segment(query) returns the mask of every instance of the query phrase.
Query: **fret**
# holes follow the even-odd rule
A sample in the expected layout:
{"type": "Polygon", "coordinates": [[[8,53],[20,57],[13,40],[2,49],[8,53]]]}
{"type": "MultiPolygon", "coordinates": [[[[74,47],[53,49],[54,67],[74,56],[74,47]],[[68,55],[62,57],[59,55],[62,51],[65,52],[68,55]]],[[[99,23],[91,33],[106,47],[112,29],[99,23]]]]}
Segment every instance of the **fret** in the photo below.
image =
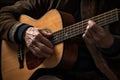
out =
{"type": "Polygon", "coordinates": [[[104,17],[100,17],[102,18],[98,20],[97,23],[102,26],[107,25],[108,24],[119,20],[118,17],[117,13],[118,15],[117,9],[115,9],[109,12],[111,13],[108,13],[108,12],[103,15],[102,16],[104,17]]]}
{"type": "Polygon", "coordinates": [[[103,26],[104,26],[111,23],[119,20],[120,10],[118,9],[114,9],[110,11],[109,11],[94,17],[84,20],[80,22],[74,24],[66,27],[61,30],[58,31],[53,34],[52,43],[55,44],[59,43],[70,38],[74,37],[83,33],[84,33],[85,29],[86,29],[88,20],[90,19],[95,21],[98,25],[103,26]]]}

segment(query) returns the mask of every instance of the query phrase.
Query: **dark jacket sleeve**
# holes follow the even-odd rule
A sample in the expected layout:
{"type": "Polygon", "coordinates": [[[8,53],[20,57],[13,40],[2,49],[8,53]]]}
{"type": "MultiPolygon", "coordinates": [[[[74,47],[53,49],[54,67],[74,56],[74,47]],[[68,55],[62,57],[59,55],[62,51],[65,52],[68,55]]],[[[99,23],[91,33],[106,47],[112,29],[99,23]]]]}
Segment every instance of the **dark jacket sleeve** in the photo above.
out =
{"type": "Polygon", "coordinates": [[[48,9],[50,5],[50,0],[22,0],[24,1],[19,1],[15,3],[15,4],[11,6],[7,6],[1,9],[0,12],[0,33],[1,39],[8,40],[12,41],[13,42],[16,40],[13,38],[17,37],[15,35],[15,33],[19,27],[22,27],[20,26],[24,24],[20,22],[19,23],[19,19],[21,14],[25,14],[34,18],[37,18],[43,15],[48,9]]]}
{"type": "MultiPolygon", "coordinates": [[[[75,11],[75,7],[72,6],[76,6],[76,4],[74,0],[23,0],[16,2],[14,5],[5,7],[0,10],[0,36],[1,36],[0,38],[6,40],[12,41],[13,42],[19,39],[15,39],[13,39],[17,37],[18,38],[18,35],[16,35],[15,36],[16,31],[20,32],[21,31],[17,30],[22,28],[20,27],[24,27],[23,26],[23,23],[20,23],[19,20],[21,14],[25,14],[31,17],[36,19],[39,18],[45,14],[48,10],[53,9],[58,9],[69,13],[73,13],[75,11]]],[[[22,32],[26,32],[23,29],[23,28],[22,29],[22,32]]],[[[26,31],[26,28],[24,28],[25,29],[26,31]]],[[[18,32],[17,34],[19,34],[18,32]]],[[[21,34],[23,33],[19,33],[21,34]]],[[[29,25],[28,26],[29,28],[29,25]]]]}
{"type": "Polygon", "coordinates": [[[114,41],[113,45],[109,48],[100,48],[100,51],[105,55],[111,57],[118,56],[120,52],[120,36],[114,36],[114,41]]]}

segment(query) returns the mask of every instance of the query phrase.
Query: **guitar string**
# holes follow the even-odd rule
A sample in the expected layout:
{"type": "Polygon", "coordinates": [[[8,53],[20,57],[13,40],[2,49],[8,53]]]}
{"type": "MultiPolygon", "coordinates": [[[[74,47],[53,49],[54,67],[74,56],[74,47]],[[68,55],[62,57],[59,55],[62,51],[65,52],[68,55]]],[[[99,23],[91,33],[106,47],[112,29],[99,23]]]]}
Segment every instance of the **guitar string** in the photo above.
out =
{"type": "MultiPolygon", "coordinates": [[[[72,32],[77,31],[77,29],[80,29],[78,28],[81,24],[76,24],[71,26],[70,28],[66,28],[66,29],[65,28],[63,32],[70,31],[72,30],[72,32]],[[75,28],[76,27],[76,29],[72,29],[72,28],[75,28]],[[75,26],[75,27],[72,26],[75,26]],[[68,30],[71,29],[71,30],[68,30]],[[73,31],[74,30],[74,31],[73,31]]],[[[82,23],[82,26],[83,26],[83,23],[82,23]]],[[[86,23],[84,25],[86,25],[86,23]]],[[[82,29],[82,27],[81,28],[82,29]]],[[[57,36],[57,37],[59,37],[57,36]]],[[[103,20],[102,20],[103,21],[103,20]]]]}
{"type": "MultiPolygon", "coordinates": [[[[68,31],[69,33],[69,29],[70,31],[71,32],[76,32],[72,34],[75,35],[77,30],[78,34],[79,34],[80,29],[81,30],[83,31],[81,31],[82,33],[85,29],[84,30],[85,26],[87,23],[85,23],[89,20],[87,19],[85,20],[81,22],[79,22],[70,26],[66,27],[62,30],[61,30],[55,34],[54,35],[53,42],[55,42],[56,43],[61,41],[62,40],[69,38],[69,37],[66,36],[70,34],[67,34],[65,37],[63,36],[67,33],[64,33],[68,31]],[[82,26],[82,27],[79,26],[83,25],[82,26]],[[71,30],[75,30],[73,31],[71,31],[71,30]],[[73,29],[73,28],[74,28],[75,29],[73,29]],[[59,35],[59,36],[58,37],[58,35],[59,35]],[[82,29],[82,28],[83,28],[83,29],[82,29]],[[78,30],[79,30],[79,31],[78,31],[78,30]]],[[[110,20],[113,19],[111,20],[113,20],[114,16],[116,18],[116,14],[118,14],[118,12],[115,12],[118,10],[116,9],[109,11],[105,13],[99,15],[91,18],[89,19],[92,19],[96,21],[100,21],[98,23],[100,24],[102,21],[102,24],[110,21],[111,22],[114,22],[110,20]],[[107,20],[108,18],[109,20],[107,20]]],[[[117,19],[115,19],[115,20],[116,20],[117,19]]]]}
{"type": "MultiPolygon", "coordinates": [[[[107,12],[102,15],[102,14],[100,16],[92,17],[96,19],[96,21],[98,20],[99,21],[98,24],[102,25],[103,24],[104,25],[108,24],[108,23],[111,23],[118,20],[118,17],[120,12],[120,9],[115,9],[115,11],[113,10],[111,11],[111,13],[110,12],[107,12]],[[114,12],[113,14],[111,14],[112,12],[114,12]],[[115,15],[115,16],[112,16],[112,15],[115,15]],[[100,16],[103,16],[103,17],[100,17],[100,16]],[[102,20],[101,18],[103,18],[102,20]],[[109,19],[108,21],[107,19],[109,19]],[[115,12],[116,12],[116,15],[115,12]],[[109,14],[108,13],[109,13],[109,14]],[[106,14],[107,14],[107,15],[106,14]],[[110,14],[110,15],[109,14],[110,14]],[[111,17],[110,17],[111,16],[111,17]],[[97,18],[96,17],[97,17],[97,18]],[[99,18],[99,19],[98,18],[99,18]]],[[[75,27],[72,27],[72,28],[71,27],[68,29],[68,27],[65,30],[64,29],[62,33],[64,32],[64,34],[61,35],[60,38],[58,39],[59,41],[56,41],[59,42],[60,40],[62,41],[67,39],[73,36],[74,37],[75,35],[79,35],[81,31],[82,34],[86,30],[84,29],[86,26],[85,27],[83,26],[83,27],[80,27],[80,24],[79,23],[72,26],[75,26],[75,27]],[[71,36],[64,36],[66,34],[65,32],[68,32],[67,35],[68,35],[68,33],[71,33],[72,32],[72,35],[71,36]],[[78,29],[77,28],[76,29],[71,29],[76,27],[78,27],[78,29]],[[78,25],[78,26],[76,26],[76,25],[78,25]],[[84,28],[82,29],[82,28],[84,28]],[[80,27],[80,28],[79,27],[80,27]],[[72,30],[72,31],[71,31],[72,30]],[[74,31],[73,30],[74,30],[74,31]]],[[[82,22],[82,26],[84,24],[84,25],[87,25],[85,24],[86,22],[84,21],[82,22]],[[85,22],[85,23],[83,23],[83,22],[85,22]]]]}
{"type": "MultiPolygon", "coordinates": [[[[76,27],[74,27],[73,26],[80,25],[82,23],[82,26],[83,24],[86,24],[87,21],[88,21],[88,19],[81,22],[78,22],[78,23],[71,25],[70,27],[65,27],[62,31],[67,30],[69,28],[70,29],[70,27],[71,27],[71,29],[76,27]],[[72,27],[71,26],[72,26],[72,27]]],[[[98,17],[98,18],[96,18],[98,20],[98,18],[100,19],[104,17],[98,17]]],[[[92,19],[94,19],[93,17],[92,19]]],[[[59,34],[59,31],[58,34],[59,34]]],[[[109,15],[109,14],[108,14],[109,15]]],[[[110,16],[111,16],[111,15],[110,16]]],[[[61,34],[61,33],[60,34],[61,34]]]]}
{"type": "MultiPolygon", "coordinates": [[[[109,23],[109,20],[106,19],[110,19],[111,22],[112,18],[114,22],[114,17],[117,21],[118,19],[118,11],[116,10],[114,11],[110,12],[112,13],[106,14],[106,13],[101,16],[103,17],[98,17],[98,15],[96,19],[96,17],[90,19],[96,20],[95,21],[97,24],[102,26],[103,23],[109,24],[107,23],[109,23]]],[[[81,28],[86,28],[84,26],[81,28]]],[[[80,24],[79,23],[79,25],[80,25],[80,24]]],[[[106,24],[104,24],[104,25],[105,25],[106,24]]]]}
{"type": "MultiPolygon", "coordinates": [[[[83,24],[82,23],[82,25],[83,25],[83,24]]],[[[74,30],[74,29],[73,28],[73,30],[74,30]]]]}
{"type": "MultiPolygon", "coordinates": [[[[116,17],[113,15],[113,16],[101,19],[101,18],[98,19],[97,17],[97,21],[95,20],[96,23],[100,24],[100,22],[106,22],[108,18],[109,19],[116,17]]],[[[85,28],[86,27],[87,23],[88,20],[87,20],[83,23],[79,23],[81,24],[76,25],[76,29],[78,27],[79,28],[85,28]],[[83,27],[80,27],[81,26],[83,27]],[[84,27],[84,26],[85,26],[85,27],[84,27]]],[[[94,20],[94,19],[93,18],[93,20],[94,20]]]]}
{"type": "MultiPolygon", "coordinates": [[[[58,40],[57,42],[59,42],[59,40],[63,39],[64,40],[64,38],[61,38],[61,37],[65,35],[62,35],[62,36],[57,36],[58,37],[57,40],[58,40]],[[60,37],[60,38],[59,38],[60,37]],[[58,39],[59,38],[59,39],[58,39]],[[61,38],[61,39],[60,38],[61,38]]],[[[84,27],[83,24],[86,24],[86,20],[85,20],[82,22],[82,25],[84,27]]],[[[65,32],[66,29],[70,30],[68,29],[68,27],[66,28],[65,30],[64,29],[62,33],[65,32]]],[[[80,22],[79,23],[77,23],[78,26],[80,26],[81,23],[80,22]],[[79,24],[79,25],[78,24],[79,24]]],[[[102,18],[105,17],[106,15],[103,15],[103,17],[101,18],[106,19],[106,18],[102,18]]],[[[97,16],[98,18],[94,18],[98,20],[98,18],[100,19],[100,17],[97,16]]],[[[75,26],[76,24],[72,25],[72,26],[75,26]]],[[[109,13],[107,16],[112,13],[109,13]]],[[[62,34],[60,33],[60,34],[62,34]]],[[[105,14],[105,13],[104,13],[105,14]]],[[[110,15],[111,16],[111,15],[110,15]]],[[[102,20],[103,21],[103,20],[102,20]]],[[[101,21],[100,21],[101,22],[101,21]]],[[[75,27],[74,27],[75,28],[75,27]]],[[[73,30],[74,30],[74,29],[73,30]]]]}
{"type": "MultiPolygon", "coordinates": [[[[98,17],[98,15],[96,19],[96,17],[92,18],[89,18],[95,20],[95,21],[99,20],[100,23],[102,21],[107,19],[103,18],[108,16],[109,19],[109,16],[112,16],[110,15],[114,16],[114,12],[112,15],[111,13],[109,14],[104,16],[102,15],[104,17],[98,17]]],[[[81,25],[85,25],[88,20],[88,19],[85,20],[81,22],[77,22],[79,23],[72,25],[72,27],[72,28],[76,28],[74,27],[73,26],[74,26],[83,24],[81,25]]],[[[68,28],[70,27],[65,27],[68,28]]]]}
{"type": "MultiPolygon", "coordinates": [[[[75,31],[77,32],[73,32],[71,36],[67,37],[64,37],[60,39],[60,38],[57,40],[55,40],[55,43],[57,43],[70,38],[80,34],[80,31],[78,30],[75,31]]],[[[111,23],[113,22],[113,20],[109,21],[111,20],[107,20],[111,23]]],[[[85,32],[85,28],[83,28],[84,30],[85,32]]],[[[102,24],[106,25],[103,23],[102,23],[102,24]]],[[[115,20],[116,20],[116,19],[115,18],[115,20]]]]}
{"type": "MultiPolygon", "coordinates": [[[[67,31],[71,31],[72,30],[72,32],[76,31],[77,29],[79,29],[79,26],[81,26],[80,29],[84,28],[85,25],[86,25],[88,20],[82,22],[81,23],[78,23],[71,26],[70,27],[67,27],[62,30],[62,33],[65,33],[61,35],[60,35],[60,37],[63,36],[63,35],[66,34],[67,31]],[[73,28],[75,28],[74,30],[73,28]]],[[[97,20],[99,20],[101,22],[101,21],[104,21],[100,19],[100,20],[97,18],[97,20]],[[100,20],[101,20],[101,21],[100,20]]],[[[55,35],[61,34],[59,31],[58,34],[55,35]]],[[[59,37],[59,36],[56,36],[56,37],[59,37]]],[[[106,20],[105,18],[104,18],[106,20]]]]}
{"type": "MultiPolygon", "coordinates": [[[[107,17],[108,15],[108,17],[112,15],[114,15],[110,13],[106,15],[105,12],[103,16],[103,14],[89,19],[92,19],[96,21],[99,20],[100,22],[101,18],[102,18],[106,19],[103,17],[107,17]]],[[[78,25],[83,24],[81,25],[85,24],[87,24],[85,23],[89,20],[87,19],[81,22],[78,22],[78,23],[71,25],[74,26],[78,25]]],[[[70,27],[66,27],[64,28],[68,28],[70,27]]],[[[74,28],[74,27],[73,26],[73,28],[74,28]]]]}

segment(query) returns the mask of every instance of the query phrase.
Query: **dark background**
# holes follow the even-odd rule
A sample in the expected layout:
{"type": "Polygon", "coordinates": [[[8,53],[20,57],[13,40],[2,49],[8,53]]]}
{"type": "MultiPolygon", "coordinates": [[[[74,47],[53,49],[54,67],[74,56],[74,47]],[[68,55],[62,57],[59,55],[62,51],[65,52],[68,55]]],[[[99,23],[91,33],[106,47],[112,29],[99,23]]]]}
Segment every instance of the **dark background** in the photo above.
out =
{"type": "Polygon", "coordinates": [[[19,1],[17,0],[0,0],[0,8],[4,7],[5,6],[14,4],[16,1],[19,1]]]}

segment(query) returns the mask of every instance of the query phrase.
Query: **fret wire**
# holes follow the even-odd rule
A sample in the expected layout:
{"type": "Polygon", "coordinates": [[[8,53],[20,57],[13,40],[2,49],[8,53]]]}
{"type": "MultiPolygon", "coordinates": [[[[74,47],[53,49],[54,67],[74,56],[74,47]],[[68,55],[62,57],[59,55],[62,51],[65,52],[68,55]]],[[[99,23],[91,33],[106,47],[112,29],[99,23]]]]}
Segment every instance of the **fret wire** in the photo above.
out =
{"type": "MultiPolygon", "coordinates": [[[[115,21],[117,19],[112,20],[114,19],[111,19],[106,21],[110,23],[115,21]]],[[[84,33],[82,32],[79,33],[79,30],[78,33],[73,33],[73,35],[79,34],[77,35],[84,33]]],[[[103,26],[107,24],[103,22],[101,22],[99,23],[103,25],[103,26]]]]}
{"type": "MultiPolygon", "coordinates": [[[[84,32],[80,32],[78,29],[75,33],[74,31],[71,36],[62,38],[63,39],[59,39],[54,43],[62,42],[64,40],[71,38],[75,36],[83,33],[84,32]]],[[[110,22],[110,23],[114,21],[112,20],[108,22],[110,22]]],[[[101,23],[101,24],[106,25],[105,23],[101,23]]]]}
{"type": "MultiPolygon", "coordinates": [[[[65,38],[65,40],[73,37],[78,35],[83,34],[78,30],[75,31],[77,32],[73,32],[71,36],[63,38],[64,40],[65,38]]],[[[110,22],[110,23],[115,21],[111,20],[113,19],[107,21],[110,22]]],[[[102,22],[99,23],[105,25],[107,24],[103,22],[102,22]]],[[[116,19],[115,18],[115,20],[116,20],[116,19]]],[[[63,40],[62,39],[62,41],[63,41],[63,40]]]]}
{"type": "MultiPolygon", "coordinates": [[[[114,11],[116,10],[113,10],[111,11],[108,12],[112,12],[112,13],[110,13],[106,15],[105,14],[105,13],[99,15],[91,18],[89,19],[92,19],[96,21],[96,18],[97,20],[100,19],[105,19],[103,18],[103,14],[106,16],[111,15],[109,16],[113,15],[114,17],[115,12],[113,14],[113,12],[114,11]],[[101,18],[101,16],[102,16],[102,17],[101,18]],[[97,17],[98,17],[99,18],[97,18],[97,17]]],[[[86,21],[90,20],[88,19],[84,20],[83,22],[79,22],[80,25],[82,23],[83,25],[85,21],[86,24],[86,21]]],[[[108,13],[107,11],[106,13],[108,13]]]]}
{"type": "Polygon", "coordinates": [[[91,18],[93,19],[102,18],[100,17],[106,16],[110,14],[114,14],[116,10],[116,9],[109,11],[101,14],[97,16],[91,18]]]}
{"type": "MultiPolygon", "coordinates": [[[[104,23],[106,24],[116,21],[116,17],[112,17],[114,18],[106,19],[106,21],[104,22],[105,21],[101,21],[97,24],[103,26],[105,25],[101,25],[104,23]],[[113,21],[112,22],[112,20],[113,20],[113,21]],[[109,21],[110,21],[110,22],[109,23],[109,21]]],[[[85,31],[85,27],[84,30],[80,29],[81,31],[80,30],[81,34],[85,31]]]]}
{"type": "MultiPolygon", "coordinates": [[[[78,26],[76,26],[76,28],[82,30],[83,33],[83,31],[82,28],[86,28],[87,25],[87,21],[86,22],[84,21],[84,23],[78,25],[78,26]],[[82,25],[82,27],[80,27],[82,25]],[[77,27],[78,27],[78,28],[77,27]]],[[[100,19],[100,22],[105,20],[105,19],[100,19]]]]}
{"type": "Polygon", "coordinates": [[[112,15],[116,14],[115,13],[113,9],[112,11],[107,12],[94,17],[90,18],[91,19],[96,21],[100,19],[104,19],[105,16],[108,16],[108,18],[112,15]]]}
{"type": "Polygon", "coordinates": [[[105,25],[118,20],[115,19],[117,18],[114,18],[106,20],[108,22],[104,23],[106,22],[100,22],[99,25],[105,26],[105,25]]]}
{"type": "MultiPolygon", "coordinates": [[[[101,19],[99,21],[97,21],[97,24],[101,25],[99,23],[101,22],[107,23],[107,20],[112,19],[114,18],[117,19],[115,15],[112,16],[108,18],[101,19]]],[[[102,26],[102,25],[101,26],[102,26]]]]}
{"type": "MultiPolygon", "coordinates": [[[[68,31],[68,36],[71,33],[71,30],[76,30],[72,32],[78,31],[78,33],[80,32],[78,30],[82,28],[79,28],[81,24],[82,23],[82,25],[85,25],[86,23],[85,23],[87,20],[85,20],[83,22],[80,22],[72,25],[72,26],[65,27],[65,29],[63,29],[63,31],[62,30],[60,30],[57,34],[55,34],[57,38],[58,37],[58,42],[65,39],[70,38],[66,36],[66,37],[64,36],[66,31],[68,31]],[[63,33],[64,32],[64,34],[62,34],[62,36],[61,36],[61,32],[63,33]],[[69,33],[69,27],[71,29],[69,33]],[[73,29],[74,28],[77,27],[77,29],[73,29]],[[60,37],[57,35],[60,34],[60,37]],[[79,27],[78,24],[79,24],[79,27]],[[61,38],[61,37],[63,37],[61,38]],[[76,26],[75,25],[76,25],[76,26]],[[74,27],[75,26],[75,27],[74,27]],[[59,32],[60,32],[60,33],[59,32]]],[[[108,16],[108,15],[113,15],[114,13],[110,13],[107,15],[108,16]]],[[[72,35],[76,34],[76,33],[72,33],[72,35]]],[[[54,39],[53,41],[56,41],[56,39],[54,39]]],[[[96,19],[96,17],[93,17],[93,19],[95,18],[96,19]]],[[[82,33],[84,30],[82,30],[82,33]]],[[[83,26],[83,28],[85,27],[83,26]]],[[[100,15],[103,16],[103,15],[100,15]]],[[[104,14],[105,15],[105,13],[104,14]]],[[[104,20],[104,18],[103,19],[104,20]]],[[[112,12],[112,11],[111,11],[112,12]]],[[[104,16],[105,17],[105,16],[104,16]]],[[[100,17],[101,18],[101,17],[100,17]]]]}
{"type": "MultiPolygon", "coordinates": [[[[65,30],[69,31],[67,30],[71,29],[70,27],[66,27],[63,31],[63,32],[61,33],[66,32],[65,30]],[[69,28],[70,29],[68,29],[68,28],[69,28]]],[[[81,25],[78,23],[71,26],[79,25],[77,24],[81,25]]],[[[106,16],[102,16],[105,17],[110,16],[108,15],[106,16]]],[[[81,24],[83,25],[85,22],[85,21],[81,24]]],[[[71,27],[74,28],[76,27],[71,27]]],[[[110,13],[110,15],[111,15],[111,14],[110,13]]],[[[100,16],[100,18],[101,18],[101,17],[100,16]]],[[[95,19],[96,19],[96,18],[95,17],[95,19]]],[[[104,18],[103,17],[103,19],[104,19],[104,18]]],[[[101,19],[101,21],[102,21],[102,20],[101,19]]],[[[73,30],[74,30],[74,29],[73,28],[73,30]]],[[[62,34],[62,36],[63,36],[63,35],[62,34]]]]}
{"type": "MultiPolygon", "coordinates": [[[[96,19],[104,17],[103,16],[103,15],[108,16],[110,14],[111,16],[111,13],[110,13],[106,15],[105,14],[109,12],[107,12],[102,14],[101,14],[97,16],[84,20],[83,22],[79,22],[76,24],[80,24],[83,23],[82,24],[90,19],[96,20],[96,19]],[[102,16],[103,17],[101,17],[101,16],[102,16]]],[[[110,12],[114,11],[112,10],[113,11],[108,11],[110,12]]],[[[112,14],[113,14],[113,13],[112,12],[112,14]]]]}
{"type": "MultiPolygon", "coordinates": [[[[78,33],[79,34],[80,32],[83,32],[84,30],[83,31],[79,31],[79,30],[73,31],[72,36],[74,36],[74,34],[77,34],[78,33]],[[76,32],[76,31],[78,31],[76,32]]],[[[58,42],[65,39],[69,39],[66,37],[63,36],[64,38],[63,39],[58,39],[58,42]]],[[[103,24],[104,22],[100,23],[103,24]]],[[[108,20],[110,22],[110,19],[108,20]]],[[[111,19],[112,20],[112,19],[111,19]]],[[[116,20],[116,19],[115,20],[116,20]]],[[[112,21],[113,22],[113,21],[112,21]]],[[[61,37],[60,37],[61,38],[61,37]]]]}
{"type": "MultiPolygon", "coordinates": [[[[111,17],[110,18],[115,17],[113,16],[118,17],[114,15],[116,13],[112,13],[111,15],[110,13],[111,17]]],[[[103,19],[105,18],[101,19],[100,20],[98,23],[106,19],[103,19]]],[[[93,19],[96,20],[98,18],[93,19]]],[[[109,18],[109,17],[107,18],[108,20],[109,18]]],[[[108,15],[107,14],[107,16],[108,16],[108,15]]],[[[105,16],[104,15],[104,17],[105,17],[105,16]]],[[[83,23],[82,24],[83,26],[83,23]]]]}
{"type": "MultiPolygon", "coordinates": [[[[98,20],[99,18],[103,18],[103,14],[105,15],[105,13],[99,15],[85,20],[81,22],[79,22],[80,25],[81,23],[84,24],[84,22],[88,21],[90,19],[96,20],[97,19],[98,20]]],[[[108,15],[111,14],[111,13],[107,14],[108,15]]],[[[107,12],[108,13],[108,12],[107,12]]],[[[112,13],[113,14],[113,13],[112,13]]]]}
{"type": "MultiPolygon", "coordinates": [[[[85,25],[86,28],[87,25],[85,23],[84,25],[82,28],[76,28],[79,29],[82,33],[85,29],[84,28],[85,25]],[[84,30],[81,29],[83,28],[84,30]]],[[[105,21],[100,19],[100,21],[98,23],[102,21],[105,21]]],[[[79,27],[81,25],[76,26],[79,27]]],[[[107,20],[106,18],[105,22],[107,20]]],[[[74,32],[74,31],[73,30],[73,32],[74,32]]]]}
{"type": "Polygon", "coordinates": [[[103,21],[107,21],[105,20],[113,17],[116,17],[115,13],[112,14],[110,14],[97,19],[97,21],[95,18],[95,21],[99,23],[99,22],[103,21]]]}
{"type": "MultiPolygon", "coordinates": [[[[103,20],[104,20],[104,18],[105,16],[101,15],[103,17],[97,17],[89,18],[96,21],[103,20]]],[[[107,14],[106,16],[111,15],[110,16],[112,15],[113,17],[115,13],[111,13],[113,14],[107,14]]],[[[109,18],[109,17],[108,16],[108,18],[109,18]]],[[[82,22],[82,24],[83,24],[83,23],[82,22]]]]}
{"type": "MultiPolygon", "coordinates": [[[[81,33],[78,29],[77,31],[72,33],[72,36],[69,37],[72,37],[76,35],[79,35],[81,33]]],[[[114,19],[108,19],[107,22],[111,22],[110,23],[115,21],[112,20],[114,19]]],[[[106,25],[106,23],[102,22],[99,23],[105,25],[106,25]]],[[[66,37],[65,39],[67,39],[66,37]]],[[[115,18],[115,20],[116,20],[116,19],[115,18]]]]}
{"type": "MultiPolygon", "coordinates": [[[[100,21],[98,23],[101,21],[105,20],[102,16],[101,19],[100,17],[98,21],[100,21]]],[[[97,21],[95,20],[99,18],[95,18],[94,20],[97,21]]],[[[79,23],[83,25],[84,23],[79,23]]],[[[114,16],[113,14],[112,16],[114,16]]],[[[109,18],[109,17],[108,16],[108,18],[109,18]]],[[[85,26],[83,26],[83,27],[84,27],[85,26]]]]}
{"type": "MultiPolygon", "coordinates": [[[[78,34],[81,32],[78,30],[74,31],[73,31],[72,35],[75,34],[79,33],[78,34]]],[[[68,38],[63,36],[63,39],[59,39],[57,40],[60,41],[65,39],[69,39],[68,38]]],[[[102,24],[105,22],[101,23],[102,24]]],[[[85,30],[81,31],[82,32],[85,30]]],[[[110,21],[109,19],[108,21],[110,21]]],[[[113,22],[113,21],[112,20],[112,22],[113,22]]],[[[61,38],[61,37],[60,36],[60,38],[61,38]]]]}

